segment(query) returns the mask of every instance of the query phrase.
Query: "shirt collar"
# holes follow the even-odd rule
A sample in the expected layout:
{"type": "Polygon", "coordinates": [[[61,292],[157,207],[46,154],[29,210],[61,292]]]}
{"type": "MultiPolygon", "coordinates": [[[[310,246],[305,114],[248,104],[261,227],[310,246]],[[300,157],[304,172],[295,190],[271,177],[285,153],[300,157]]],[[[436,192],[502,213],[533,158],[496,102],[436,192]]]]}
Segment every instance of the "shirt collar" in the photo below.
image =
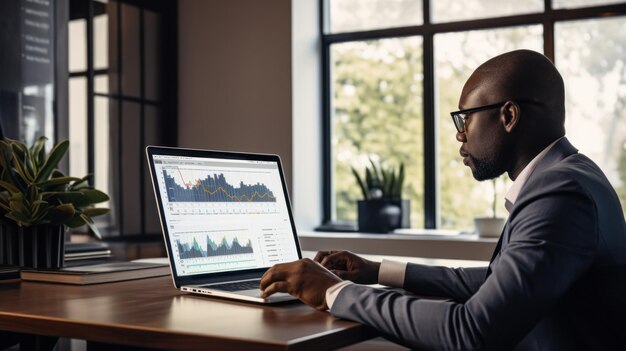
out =
{"type": "Polygon", "coordinates": [[[522,188],[532,174],[537,165],[545,156],[552,147],[559,141],[564,137],[561,137],[553,142],[545,148],[527,164],[509,189],[505,196],[505,207],[509,213],[510,213],[516,200],[518,197],[522,188]]]}

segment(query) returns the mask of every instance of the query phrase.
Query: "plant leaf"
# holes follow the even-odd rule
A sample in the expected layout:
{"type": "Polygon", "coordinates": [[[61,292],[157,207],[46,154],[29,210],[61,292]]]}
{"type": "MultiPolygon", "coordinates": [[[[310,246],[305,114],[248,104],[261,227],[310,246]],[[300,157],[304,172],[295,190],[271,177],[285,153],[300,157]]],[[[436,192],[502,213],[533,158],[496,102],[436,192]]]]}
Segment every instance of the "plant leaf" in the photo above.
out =
{"type": "Polygon", "coordinates": [[[356,170],[352,167],[351,168],[352,172],[356,179],[359,186],[361,190],[363,195],[363,199],[366,200],[368,199],[368,194],[367,189],[360,176],[356,170]]]}
{"type": "Polygon", "coordinates": [[[89,227],[97,238],[101,240],[102,239],[102,235],[100,234],[99,230],[91,218],[83,214],[80,215],[80,216],[85,222],[89,227]]]}
{"type": "Polygon", "coordinates": [[[80,178],[70,177],[58,177],[56,178],[52,178],[48,180],[38,183],[38,186],[43,189],[44,188],[61,185],[68,184],[71,182],[80,180],[80,178]]]}
{"type": "Polygon", "coordinates": [[[52,174],[51,178],[54,178],[65,177],[65,174],[60,171],[59,169],[55,169],[52,174]]]}
{"type": "Polygon", "coordinates": [[[23,214],[27,218],[31,217],[31,212],[28,202],[22,193],[16,193],[11,196],[10,201],[10,208],[12,212],[17,212],[23,214]]]}
{"type": "Polygon", "coordinates": [[[22,179],[24,183],[28,184],[33,182],[34,178],[29,175],[28,175],[24,169],[22,162],[16,157],[14,157],[13,160],[13,165],[15,168],[17,172],[22,179]]]}
{"type": "Polygon", "coordinates": [[[85,225],[86,223],[82,217],[81,219],[80,213],[77,211],[73,217],[68,220],[66,220],[64,224],[71,228],[76,228],[85,225]]]}
{"type": "Polygon", "coordinates": [[[6,217],[13,220],[14,221],[20,226],[30,226],[29,218],[22,214],[22,213],[12,211],[8,213],[4,216],[6,217]]]}
{"type": "Polygon", "coordinates": [[[82,211],[82,213],[92,218],[98,216],[106,214],[110,212],[110,209],[106,208],[87,208],[82,211]]]}
{"type": "Polygon", "coordinates": [[[405,175],[405,172],[404,163],[401,163],[400,166],[396,184],[394,192],[397,198],[402,198],[402,192],[405,175]]]}
{"type": "Polygon", "coordinates": [[[83,189],[79,191],[84,194],[87,198],[89,202],[89,204],[92,204],[104,202],[109,200],[110,199],[108,195],[101,191],[96,189],[89,189],[87,190],[83,189]]]}
{"type": "Polygon", "coordinates": [[[75,228],[79,227],[83,225],[87,225],[97,238],[102,239],[100,232],[91,218],[82,213],[76,212],[75,216],[64,224],[71,228],[75,228]]]}
{"type": "Polygon", "coordinates": [[[74,206],[71,204],[64,204],[53,207],[49,209],[45,219],[49,220],[51,223],[60,224],[64,223],[74,217],[76,213],[74,206]]]}
{"type": "Polygon", "coordinates": [[[45,145],[48,139],[47,137],[41,136],[35,141],[30,149],[31,156],[35,161],[35,163],[38,169],[42,167],[44,163],[45,159],[45,145]]]}
{"type": "Polygon", "coordinates": [[[20,189],[19,189],[15,186],[5,181],[0,180],[0,188],[2,188],[6,190],[13,195],[13,194],[20,193],[21,193],[20,189]]]}
{"type": "Polygon", "coordinates": [[[372,167],[372,176],[374,183],[375,181],[374,187],[380,188],[382,184],[382,176],[381,176],[377,167],[373,160],[370,158],[369,160],[372,167]]]}
{"type": "Polygon", "coordinates": [[[48,157],[35,180],[38,184],[39,183],[50,178],[50,176],[56,168],[59,162],[65,155],[69,147],[69,140],[64,140],[55,146],[51,151],[48,157]]]}
{"type": "Polygon", "coordinates": [[[21,191],[26,191],[25,183],[19,179],[18,175],[14,173],[12,166],[12,157],[13,159],[12,149],[9,143],[0,140],[0,162],[2,166],[3,170],[3,180],[17,187],[21,191]]]}
{"type": "Polygon", "coordinates": [[[62,203],[71,203],[77,208],[82,208],[97,203],[108,201],[109,199],[108,195],[98,190],[94,189],[83,189],[79,191],[55,192],[46,192],[42,194],[44,199],[48,200],[54,198],[58,200],[62,203]]]}

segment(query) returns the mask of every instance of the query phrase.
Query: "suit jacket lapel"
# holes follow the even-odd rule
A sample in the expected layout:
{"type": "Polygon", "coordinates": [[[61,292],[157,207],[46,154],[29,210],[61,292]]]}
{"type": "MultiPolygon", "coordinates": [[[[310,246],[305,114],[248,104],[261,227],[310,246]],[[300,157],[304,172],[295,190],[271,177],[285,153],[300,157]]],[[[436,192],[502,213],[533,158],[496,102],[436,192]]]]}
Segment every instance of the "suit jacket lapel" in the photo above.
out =
{"type": "MultiPolygon", "coordinates": [[[[564,137],[554,145],[546,154],[543,159],[540,160],[535,169],[521,190],[520,195],[522,194],[525,187],[535,175],[548,168],[552,165],[573,154],[577,153],[578,151],[568,140],[568,139],[564,137]]],[[[510,216],[505,225],[492,255],[487,271],[487,278],[491,273],[491,267],[495,259],[502,249],[502,247],[508,245],[508,238],[510,233],[507,233],[508,224],[510,219],[510,216]],[[505,242],[505,236],[507,240],[505,242]]],[[[515,207],[514,204],[511,212],[512,214],[515,207]]]]}

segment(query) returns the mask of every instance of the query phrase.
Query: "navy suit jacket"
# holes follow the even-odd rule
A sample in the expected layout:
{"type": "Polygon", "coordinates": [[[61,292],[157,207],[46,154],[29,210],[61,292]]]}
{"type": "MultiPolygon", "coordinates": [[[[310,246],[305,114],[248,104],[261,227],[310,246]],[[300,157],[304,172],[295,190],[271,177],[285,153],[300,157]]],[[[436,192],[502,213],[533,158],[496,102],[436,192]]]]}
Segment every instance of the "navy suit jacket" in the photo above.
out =
{"type": "Polygon", "coordinates": [[[602,172],[594,162],[578,152],[564,137],[553,146],[539,163],[522,189],[512,209],[489,266],[484,268],[450,268],[408,264],[403,288],[419,295],[446,296],[452,300],[431,300],[355,284],[343,287],[329,311],[335,316],[360,322],[375,328],[394,341],[417,349],[494,350],[626,350],[626,226],[618,197],[602,172]]]}

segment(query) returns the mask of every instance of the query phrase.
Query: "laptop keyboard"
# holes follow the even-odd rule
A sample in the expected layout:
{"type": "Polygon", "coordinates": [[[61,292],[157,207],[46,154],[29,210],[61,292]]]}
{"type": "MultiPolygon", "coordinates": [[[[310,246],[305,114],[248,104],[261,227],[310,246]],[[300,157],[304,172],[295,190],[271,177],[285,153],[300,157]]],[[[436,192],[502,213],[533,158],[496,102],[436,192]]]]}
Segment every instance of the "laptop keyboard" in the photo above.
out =
{"type": "Polygon", "coordinates": [[[220,284],[202,286],[212,289],[226,291],[237,291],[244,290],[259,289],[260,279],[259,280],[255,280],[239,282],[226,283],[220,284]]]}

